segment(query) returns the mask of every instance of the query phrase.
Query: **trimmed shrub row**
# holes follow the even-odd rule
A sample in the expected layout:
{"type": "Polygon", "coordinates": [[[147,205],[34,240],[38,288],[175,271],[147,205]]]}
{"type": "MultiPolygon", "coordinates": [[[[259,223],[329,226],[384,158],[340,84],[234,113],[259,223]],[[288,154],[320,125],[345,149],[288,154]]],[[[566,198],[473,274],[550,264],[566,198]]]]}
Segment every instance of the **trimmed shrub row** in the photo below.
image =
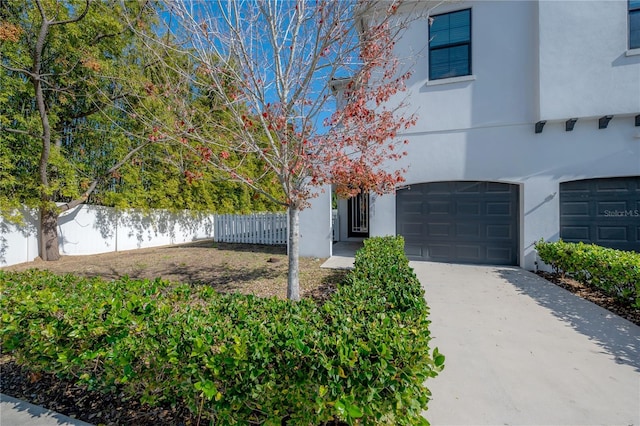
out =
{"type": "Polygon", "coordinates": [[[323,306],[308,299],[295,303],[243,295],[222,295],[205,286],[176,285],[163,281],[121,279],[113,281],[54,275],[44,272],[9,273],[0,271],[2,349],[31,369],[55,373],[101,391],[118,391],[148,404],[182,403],[212,424],[318,425],[333,420],[362,424],[428,424],[421,415],[431,395],[424,382],[443,368],[444,356],[429,349],[428,309],[418,280],[406,261],[401,238],[372,238],[356,256],[356,269],[323,306]]]}
{"type": "Polygon", "coordinates": [[[534,245],[540,257],[544,262],[552,267],[554,271],[563,273],[585,284],[594,286],[619,299],[624,302],[640,308],[640,254],[601,247],[593,244],[558,242],[545,242],[541,240],[534,245]]]}

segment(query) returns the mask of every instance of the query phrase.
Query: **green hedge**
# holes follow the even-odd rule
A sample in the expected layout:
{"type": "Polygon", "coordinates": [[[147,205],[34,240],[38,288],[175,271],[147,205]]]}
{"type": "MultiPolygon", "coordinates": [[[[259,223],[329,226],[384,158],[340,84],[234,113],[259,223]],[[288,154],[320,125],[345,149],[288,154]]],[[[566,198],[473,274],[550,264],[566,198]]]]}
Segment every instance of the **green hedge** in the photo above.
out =
{"type": "Polygon", "coordinates": [[[553,268],[555,272],[566,274],[585,284],[594,286],[619,299],[624,302],[640,308],[640,254],[601,247],[593,244],[558,242],[549,242],[539,241],[534,245],[541,259],[553,268]]]}
{"type": "Polygon", "coordinates": [[[401,238],[373,238],[357,253],[355,270],[328,301],[321,305],[307,299],[298,303],[240,295],[221,295],[205,286],[178,285],[160,281],[122,279],[111,281],[54,275],[44,272],[9,273],[0,271],[2,347],[4,353],[10,353],[31,369],[52,372],[104,391],[116,390],[148,404],[183,403],[213,424],[266,424],[317,425],[337,419],[353,424],[427,424],[420,412],[426,409],[430,394],[424,380],[436,376],[443,366],[444,356],[429,349],[428,310],[421,288],[402,251],[401,238]]]}

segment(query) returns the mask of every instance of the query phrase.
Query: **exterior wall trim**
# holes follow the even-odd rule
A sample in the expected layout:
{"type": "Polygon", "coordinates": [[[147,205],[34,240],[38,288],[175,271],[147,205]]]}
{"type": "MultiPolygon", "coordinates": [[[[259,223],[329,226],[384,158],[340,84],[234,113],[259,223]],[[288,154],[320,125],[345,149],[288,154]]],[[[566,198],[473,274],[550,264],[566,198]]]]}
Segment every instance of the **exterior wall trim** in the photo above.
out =
{"type": "Polygon", "coordinates": [[[640,48],[635,48],[637,49],[628,49],[625,54],[627,57],[632,56],[640,55],[640,48]]]}
{"type": "Polygon", "coordinates": [[[468,75],[448,78],[432,80],[426,81],[426,86],[433,86],[463,82],[473,81],[476,80],[476,76],[472,74],[473,75],[468,75]]]}

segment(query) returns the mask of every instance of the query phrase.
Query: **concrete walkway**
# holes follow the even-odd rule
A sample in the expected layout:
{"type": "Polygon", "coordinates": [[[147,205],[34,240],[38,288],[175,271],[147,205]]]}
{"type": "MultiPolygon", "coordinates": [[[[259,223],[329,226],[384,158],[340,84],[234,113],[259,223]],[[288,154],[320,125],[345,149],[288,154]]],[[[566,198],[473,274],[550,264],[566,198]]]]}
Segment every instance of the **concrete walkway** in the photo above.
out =
{"type": "Polygon", "coordinates": [[[354,256],[357,250],[363,247],[363,242],[339,242],[333,244],[332,251],[332,256],[321,265],[322,268],[337,269],[352,269],[354,262],[354,256]]]}
{"type": "Polygon", "coordinates": [[[19,400],[0,393],[0,426],[91,426],[90,424],[71,418],[19,400]]]}
{"type": "Polygon", "coordinates": [[[427,382],[434,396],[424,416],[434,425],[640,425],[640,327],[635,325],[540,278],[536,275],[518,268],[462,265],[422,262],[411,262],[426,292],[426,298],[431,310],[432,347],[437,347],[446,355],[445,370],[436,378],[427,382]]]}

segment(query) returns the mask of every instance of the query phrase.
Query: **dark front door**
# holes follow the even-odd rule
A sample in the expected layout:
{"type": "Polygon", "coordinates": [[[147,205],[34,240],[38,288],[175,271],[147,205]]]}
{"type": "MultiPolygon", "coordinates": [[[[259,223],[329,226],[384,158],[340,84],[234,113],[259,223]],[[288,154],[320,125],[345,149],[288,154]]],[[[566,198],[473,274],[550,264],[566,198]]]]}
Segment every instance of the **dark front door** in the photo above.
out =
{"type": "Polygon", "coordinates": [[[361,237],[365,238],[369,236],[369,195],[361,193],[353,197],[348,200],[348,237],[361,237]]]}

